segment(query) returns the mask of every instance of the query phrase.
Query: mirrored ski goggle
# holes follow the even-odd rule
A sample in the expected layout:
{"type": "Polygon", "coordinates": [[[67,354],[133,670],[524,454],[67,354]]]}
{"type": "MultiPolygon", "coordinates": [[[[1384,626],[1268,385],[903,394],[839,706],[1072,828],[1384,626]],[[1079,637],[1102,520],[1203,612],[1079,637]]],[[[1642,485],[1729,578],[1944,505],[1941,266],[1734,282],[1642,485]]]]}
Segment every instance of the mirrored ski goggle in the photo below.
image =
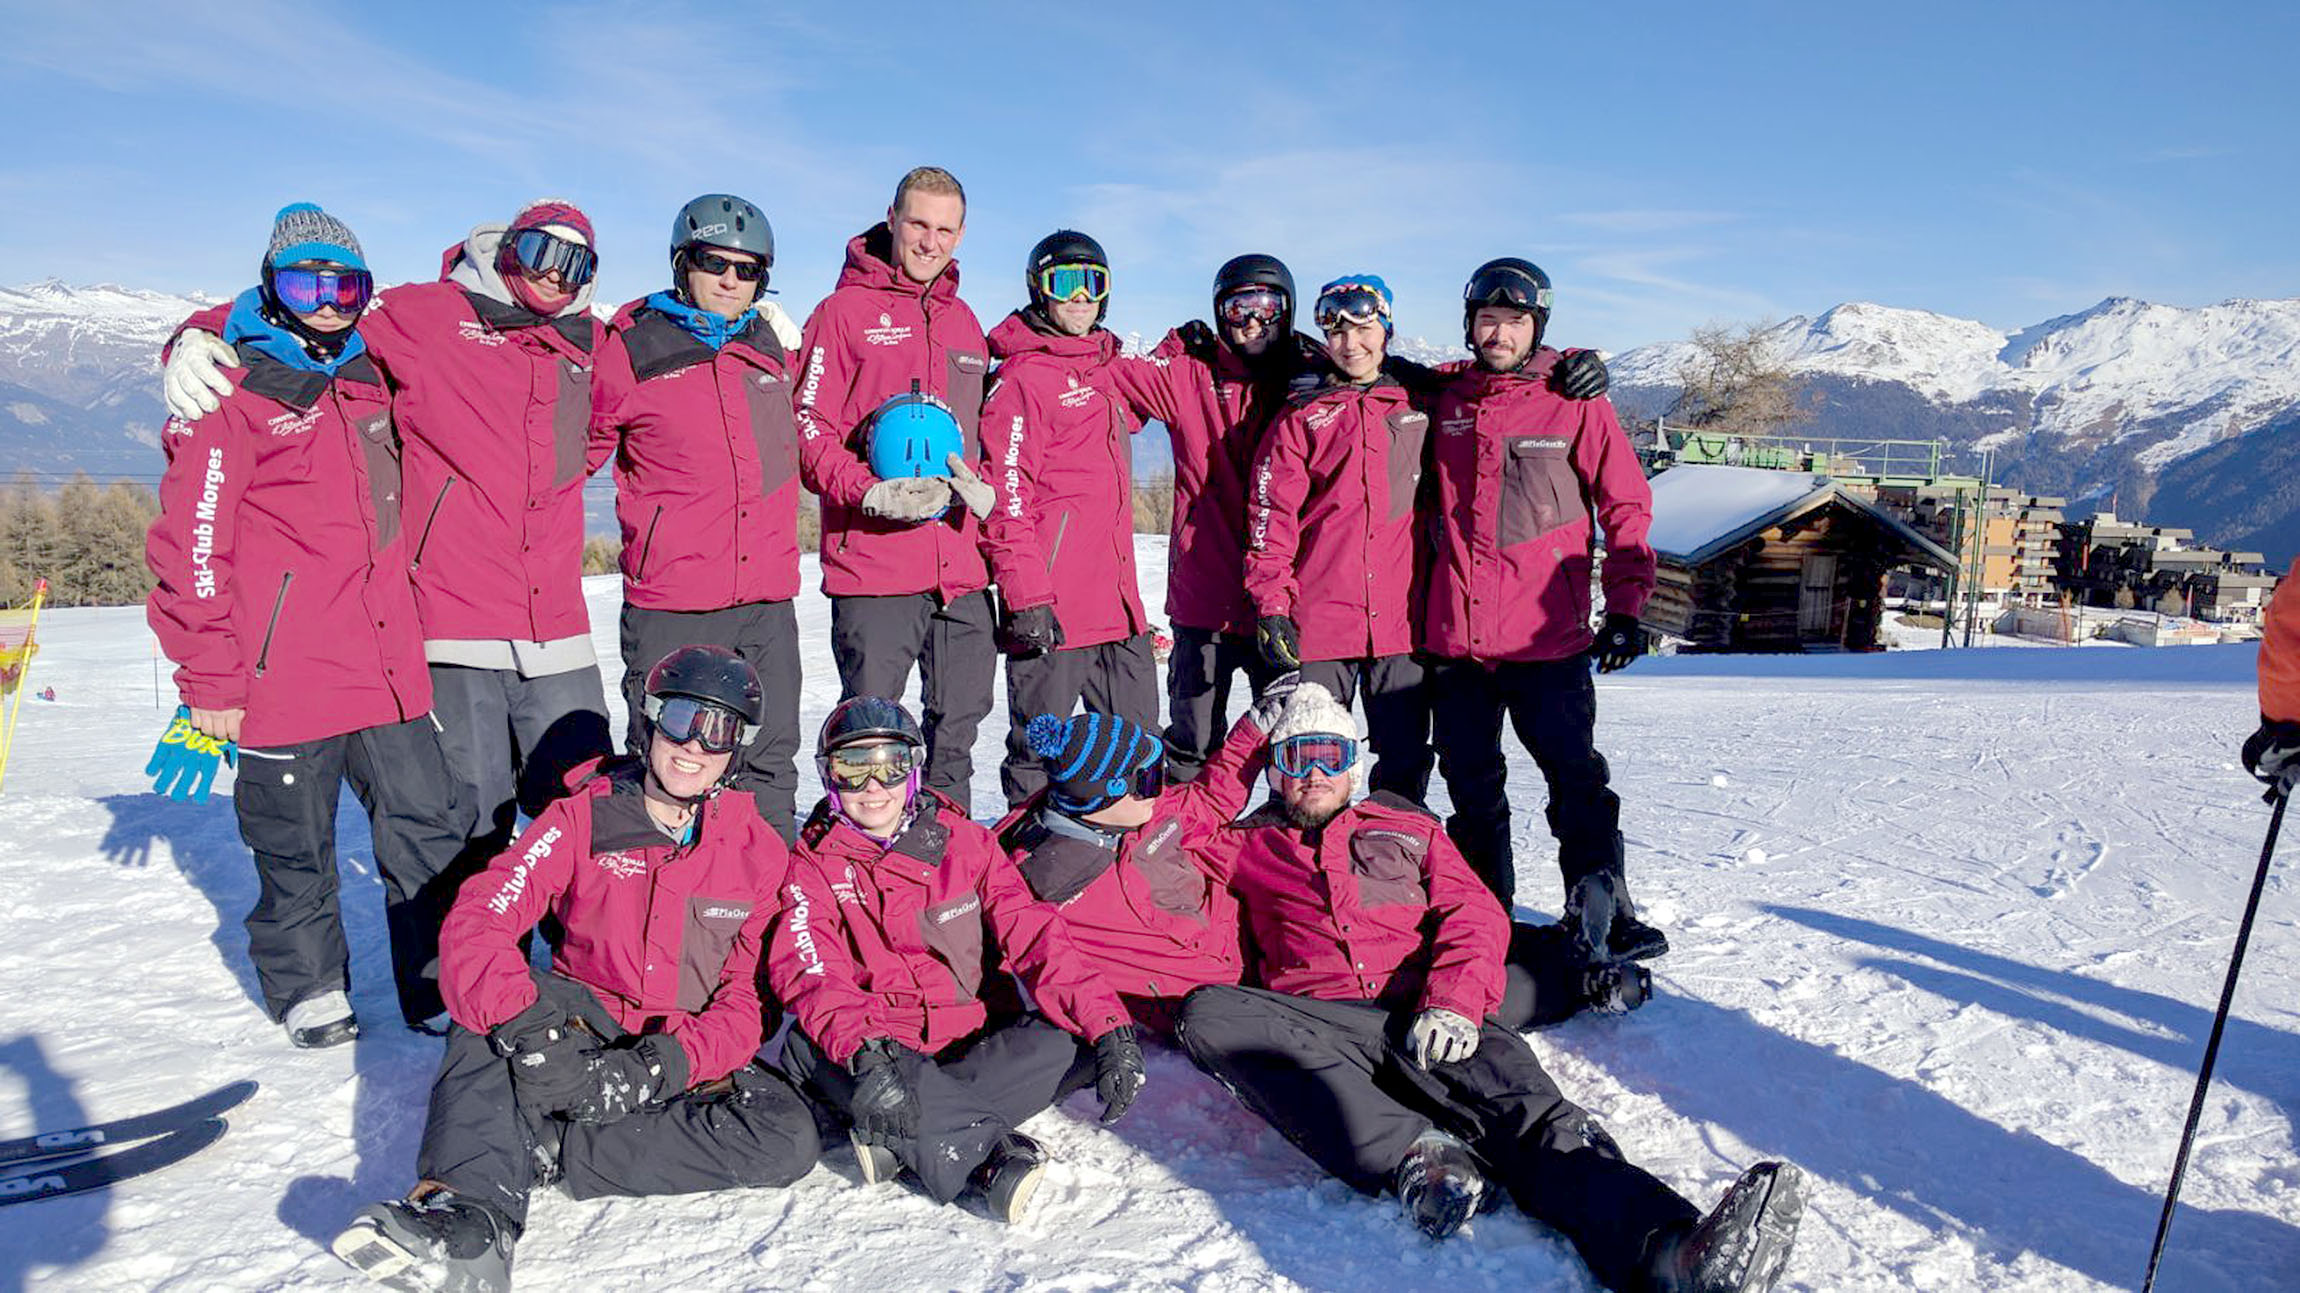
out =
{"type": "Polygon", "coordinates": [[[689,267],[710,275],[724,274],[731,269],[739,281],[746,283],[759,283],[767,280],[769,267],[758,260],[736,261],[710,249],[697,247],[686,253],[689,267]]]}
{"type": "Polygon", "coordinates": [[[874,781],[893,788],[907,782],[917,764],[916,750],[905,742],[877,742],[844,746],[832,751],[821,760],[821,772],[824,780],[831,788],[845,792],[859,791],[874,781]]]}
{"type": "Polygon", "coordinates": [[[1236,292],[1221,301],[1218,312],[1221,322],[1238,328],[1250,322],[1259,322],[1267,325],[1274,324],[1287,307],[1285,295],[1272,288],[1253,288],[1236,292]]]}
{"type": "Polygon", "coordinates": [[[1358,757],[1358,741],[1335,734],[1310,733],[1289,738],[1273,748],[1273,761],[1282,775],[1295,778],[1306,777],[1314,770],[1333,776],[1339,776],[1354,767],[1358,757]]]}
{"type": "Polygon", "coordinates": [[[1381,322],[1389,317],[1390,307],[1379,293],[1369,288],[1345,287],[1322,294],[1315,306],[1315,322],[1322,331],[1331,331],[1343,326],[1359,326],[1381,322]]]}
{"type": "Polygon", "coordinates": [[[556,273],[568,288],[579,288],[591,280],[596,270],[597,256],[591,248],[559,237],[543,229],[521,229],[509,235],[507,243],[511,256],[521,268],[537,278],[556,273]]]}
{"type": "Polygon", "coordinates": [[[744,723],[741,716],[723,707],[685,696],[651,697],[646,700],[645,711],[658,732],[676,744],[697,743],[706,753],[719,754],[732,752],[741,742],[744,723]]]}
{"type": "Polygon", "coordinates": [[[1049,266],[1037,272],[1037,284],[1041,294],[1050,301],[1065,302],[1082,299],[1092,303],[1106,300],[1110,290],[1109,272],[1105,267],[1087,264],[1049,266]]]}
{"type": "Polygon", "coordinates": [[[304,268],[288,267],[272,270],[272,289],[282,305],[296,314],[312,314],[324,307],[332,307],[341,315],[355,315],[362,311],[372,295],[372,276],[368,271],[336,268],[304,268]]]}
{"type": "Polygon", "coordinates": [[[1551,290],[1515,267],[1500,266],[1487,269],[1474,276],[1465,287],[1464,302],[1475,305],[1504,305],[1526,310],[1548,310],[1551,305],[1551,290]]]}

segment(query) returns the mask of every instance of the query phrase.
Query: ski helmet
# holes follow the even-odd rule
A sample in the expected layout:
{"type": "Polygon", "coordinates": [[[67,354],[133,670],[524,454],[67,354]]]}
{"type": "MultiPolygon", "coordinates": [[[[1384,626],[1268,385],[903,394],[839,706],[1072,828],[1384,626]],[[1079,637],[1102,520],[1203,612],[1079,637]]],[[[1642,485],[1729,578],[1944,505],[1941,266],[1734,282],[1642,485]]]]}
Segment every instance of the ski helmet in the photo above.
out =
{"type": "MultiPolygon", "coordinates": [[[[705,194],[686,203],[675,216],[670,243],[674,290],[684,298],[688,253],[693,247],[702,246],[753,253],[770,270],[774,262],[774,243],[772,227],[763,213],[751,202],[730,194],[705,194]]],[[[766,291],[767,277],[760,278],[759,292],[766,291]]]]}
{"type": "Polygon", "coordinates": [[[760,679],[751,665],[735,652],[723,646],[698,644],[679,648],[660,659],[646,675],[644,713],[651,722],[660,715],[663,700],[681,696],[725,709],[743,721],[742,741],[746,744],[755,738],[765,718],[763,691],[760,679]]]}
{"type": "Polygon", "coordinates": [[[1264,287],[1277,290],[1286,302],[1274,329],[1281,338],[1292,331],[1296,291],[1293,278],[1287,267],[1276,257],[1261,253],[1248,253],[1233,258],[1222,265],[1215,274],[1212,300],[1217,319],[1223,301],[1234,293],[1251,288],[1264,287]]]}
{"type": "Polygon", "coordinates": [[[882,480],[912,477],[948,477],[947,455],[954,452],[963,453],[964,434],[950,405],[932,394],[923,392],[915,379],[909,391],[886,400],[868,419],[865,432],[868,462],[875,476],[882,480]]]}
{"type": "Polygon", "coordinates": [[[1031,304],[1043,311],[1051,302],[1044,286],[1045,272],[1061,266],[1087,266],[1097,268],[1102,272],[1101,296],[1095,297],[1099,306],[1094,322],[1099,325],[1106,316],[1108,308],[1109,262],[1102,246],[1090,236],[1073,230],[1058,230],[1039,241],[1032,249],[1026,262],[1026,284],[1031,304]]]}
{"type": "Polygon", "coordinates": [[[821,757],[842,746],[862,741],[879,740],[901,741],[922,750],[926,744],[922,731],[905,707],[895,700],[872,696],[856,696],[838,703],[826,718],[818,738],[817,756],[821,757]]]}
{"type": "Polygon", "coordinates": [[[1539,347],[1551,311],[1552,285],[1549,276],[1537,266],[1521,258],[1503,257],[1486,262],[1473,273],[1465,287],[1463,321],[1465,344],[1475,351],[1468,335],[1478,309],[1487,305],[1517,308],[1533,314],[1536,332],[1527,358],[1539,347]]]}

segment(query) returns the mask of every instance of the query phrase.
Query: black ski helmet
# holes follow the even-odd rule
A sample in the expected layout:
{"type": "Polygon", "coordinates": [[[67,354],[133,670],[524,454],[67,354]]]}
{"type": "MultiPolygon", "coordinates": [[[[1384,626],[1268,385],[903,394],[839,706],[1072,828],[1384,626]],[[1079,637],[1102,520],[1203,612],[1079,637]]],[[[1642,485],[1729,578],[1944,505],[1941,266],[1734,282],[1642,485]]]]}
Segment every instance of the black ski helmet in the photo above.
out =
{"type": "Polygon", "coordinates": [[[896,701],[874,696],[856,696],[841,702],[827,716],[820,733],[816,752],[818,759],[843,746],[866,740],[899,740],[921,750],[926,744],[922,731],[906,709],[896,701]]]}
{"type": "MultiPolygon", "coordinates": [[[[761,210],[747,200],[730,194],[705,194],[686,203],[675,216],[670,242],[674,292],[685,299],[686,255],[692,247],[700,245],[752,253],[771,269],[774,262],[774,243],[771,225],[761,210]]],[[[764,294],[767,279],[762,278],[758,289],[764,294]]]]}
{"type": "Polygon", "coordinates": [[[1278,258],[1262,253],[1248,253],[1233,258],[1222,265],[1215,274],[1212,298],[1218,324],[1220,304],[1231,294],[1250,287],[1270,287],[1282,294],[1285,304],[1274,328],[1280,339],[1292,332],[1296,290],[1290,270],[1278,258]]]}
{"type": "Polygon", "coordinates": [[[680,695],[726,709],[740,717],[744,724],[743,740],[746,744],[756,736],[765,716],[762,684],[753,667],[734,651],[718,645],[690,645],[676,649],[657,662],[647,675],[644,688],[650,718],[662,699],[680,695]]]}
{"type": "MultiPolygon", "coordinates": [[[[1065,229],[1049,234],[1033,247],[1026,262],[1026,287],[1030,303],[1043,311],[1049,303],[1043,298],[1038,281],[1041,270],[1057,265],[1078,264],[1098,266],[1108,273],[1110,266],[1106,253],[1097,240],[1083,233],[1065,229]]],[[[1099,325],[1106,316],[1109,302],[1107,296],[1100,302],[1095,321],[1099,325]]]]}
{"type": "Polygon", "coordinates": [[[1463,323],[1465,346],[1475,349],[1469,335],[1477,310],[1488,305],[1514,307],[1534,315],[1535,333],[1527,358],[1540,346],[1550,314],[1553,284],[1547,274],[1532,262],[1513,257],[1504,257],[1488,261],[1473,272],[1465,286],[1463,323]]]}

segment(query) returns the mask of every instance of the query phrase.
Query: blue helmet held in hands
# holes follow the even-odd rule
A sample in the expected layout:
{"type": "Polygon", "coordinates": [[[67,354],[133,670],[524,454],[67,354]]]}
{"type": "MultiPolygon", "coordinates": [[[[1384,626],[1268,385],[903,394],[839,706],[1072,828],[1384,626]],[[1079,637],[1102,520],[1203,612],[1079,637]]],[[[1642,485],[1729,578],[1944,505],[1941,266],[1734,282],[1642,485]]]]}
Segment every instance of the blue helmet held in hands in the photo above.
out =
{"type": "Polygon", "coordinates": [[[932,394],[922,392],[915,380],[910,391],[890,398],[872,414],[866,429],[866,455],[873,474],[883,480],[916,477],[948,477],[947,455],[964,452],[964,434],[950,406],[932,394]]]}

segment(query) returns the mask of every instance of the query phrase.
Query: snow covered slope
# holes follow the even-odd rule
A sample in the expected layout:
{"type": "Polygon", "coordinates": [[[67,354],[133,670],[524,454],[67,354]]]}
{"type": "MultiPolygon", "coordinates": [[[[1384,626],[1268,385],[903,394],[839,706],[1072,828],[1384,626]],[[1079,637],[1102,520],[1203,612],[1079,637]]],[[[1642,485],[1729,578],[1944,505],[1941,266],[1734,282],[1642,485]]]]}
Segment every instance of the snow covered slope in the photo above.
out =
{"type": "Polygon", "coordinates": [[[164,416],[158,385],[157,350],[173,328],[192,312],[213,302],[209,298],[175,296],[109,285],[74,287],[52,280],[13,289],[0,288],[0,445],[0,477],[25,467],[48,474],[84,470],[101,478],[126,476],[156,479],[163,465],[157,442],[164,416]]]}
{"type": "MultiPolygon", "coordinates": [[[[1751,1160],[1787,1156],[1813,1173],[1815,1192],[1788,1284],[1798,1289],[2072,1290],[2136,1285],[2266,813],[2231,755],[2254,721],[2249,648],[1899,652],[1867,657],[1649,660],[1600,682],[1600,736],[1624,797],[1633,886],[1677,949],[1658,965],[1659,997],[1626,1019],[1581,1019],[1532,1038],[1562,1087],[1600,1115],[1633,1157],[1705,1205],[1751,1160]]],[[[406,1189],[439,1043],[391,1028],[378,888],[367,831],[348,811],[339,834],[361,1009],[376,1028],[354,1047],[296,1053],[256,1009],[240,923],[255,890],[224,787],[204,808],[158,800],[138,773],[164,719],[137,609],[52,612],[32,680],[59,698],[27,702],[0,810],[0,1136],[146,1110],[244,1076],[264,1083],[221,1143],[185,1164],[98,1195],[0,1210],[0,1287],[226,1289],[352,1286],[321,1244],[360,1204],[406,1189]]],[[[1154,1052],[1141,1103],[1112,1131],[1096,1127],[1090,1097],[1032,1122],[1057,1156],[1033,1217],[1014,1230],[892,1187],[863,1188],[843,1148],[795,1188],[668,1200],[538,1201],[517,1265],[522,1288],[1450,1290],[1591,1288],[1585,1271],[1555,1237],[1506,1206],[1443,1246],[1421,1241],[1387,1201],[1362,1200],[1328,1179],[1174,1053],[1154,1052]]],[[[2288,864],[2267,894],[2173,1239],[2167,1289],[2285,1288],[2299,1256],[2300,937],[2288,864]]],[[[1555,913],[1537,773],[1511,754],[1523,891],[1532,910],[1555,913]]],[[[826,603],[811,590],[800,599],[808,726],[833,702],[826,603]]],[[[977,810],[988,813],[1002,723],[992,719],[977,750],[977,810]]],[[[617,586],[589,584],[602,658],[613,658],[617,586]]],[[[1163,579],[1163,543],[1142,541],[1146,589],[1163,579]]]]}

